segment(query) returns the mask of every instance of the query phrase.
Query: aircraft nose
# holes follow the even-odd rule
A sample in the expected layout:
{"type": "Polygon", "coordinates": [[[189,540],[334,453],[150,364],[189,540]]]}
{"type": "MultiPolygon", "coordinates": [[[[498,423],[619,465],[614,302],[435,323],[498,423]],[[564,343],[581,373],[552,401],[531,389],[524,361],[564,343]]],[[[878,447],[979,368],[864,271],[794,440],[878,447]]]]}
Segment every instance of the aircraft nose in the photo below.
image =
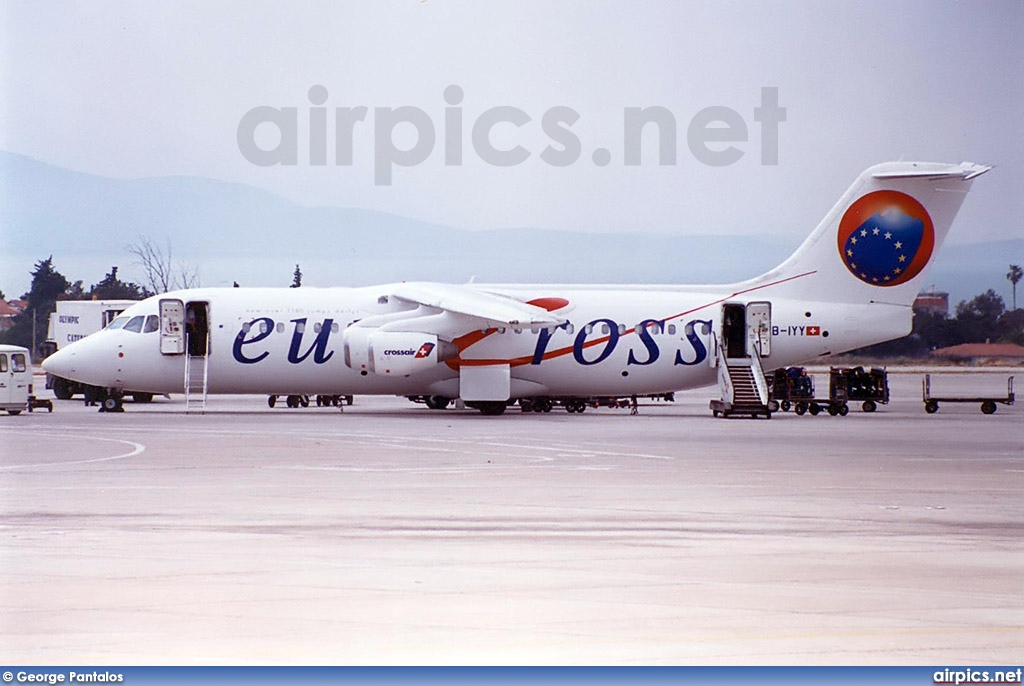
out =
{"type": "Polygon", "coordinates": [[[110,346],[100,345],[100,340],[83,340],[74,343],[50,356],[42,364],[43,369],[52,375],[96,386],[115,386],[117,373],[117,349],[110,350],[110,346]]]}
{"type": "Polygon", "coordinates": [[[70,379],[73,367],[74,353],[68,349],[62,349],[46,358],[42,363],[43,370],[52,375],[70,379]]]}

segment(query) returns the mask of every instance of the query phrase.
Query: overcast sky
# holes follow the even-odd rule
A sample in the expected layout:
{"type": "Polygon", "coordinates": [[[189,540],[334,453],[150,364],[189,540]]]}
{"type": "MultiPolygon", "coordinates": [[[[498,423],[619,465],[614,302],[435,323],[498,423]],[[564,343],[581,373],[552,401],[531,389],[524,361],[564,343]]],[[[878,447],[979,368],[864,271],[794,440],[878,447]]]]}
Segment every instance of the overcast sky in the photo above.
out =
{"type": "MultiPolygon", "coordinates": [[[[884,160],[973,161],[997,165],[975,188],[949,240],[960,243],[1024,237],[1024,3],[1017,1],[777,2],[458,2],[442,0],[357,3],[155,2],[6,2],[1,6],[0,147],[66,168],[120,178],[167,175],[200,176],[259,185],[303,204],[366,207],[467,229],[526,226],[595,231],[805,235],[863,168],[884,160]],[[416,106],[429,117],[437,137],[430,156],[416,167],[395,167],[390,185],[375,184],[375,109],[416,106]],[[298,107],[298,164],[263,167],[250,163],[239,149],[237,135],[243,115],[257,106],[298,107]],[[733,165],[709,166],[695,158],[687,143],[687,129],[697,112],[712,106],[734,109],[748,130],[748,141],[731,144],[744,153],[733,165]],[[654,105],[672,112],[677,131],[675,164],[659,165],[655,127],[645,130],[641,166],[624,165],[623,110],[654,105]],[[473,125],[486,109],[513,106],[531,117],[522,127],[499,123],[490,135],[496,149],[523,147],[531,155],[515,167],[494,167],[483,162],[471,143],[473,125]],[[552,141],[540,125],[545,112],[561,105],[580,114],[570,131],[582,144],[579,160],[566,168],[549,165],[539,155],[552,141]],[[787,119],[778,125],[778,165],[762,164],[762,126],[753,117],[765,87],[776,88],[787,119]],[[309,93],[317,84],[327,90],[327,165],[310,164],[309,93]],[[367,106],[366,120],[354,126],[352,165],[335,165],[334,108],[367,106]],[[461,86],[462,165],[446,165],[445,88],[461,86]],[[598,147],[611,153],[606,167],[592,161],[598,147]]],[[[263,123],[254,138],[266,150],[277,144],[277,129],[263,123]]],[[[411,124],[400,124],[394,131],[396,144],[409,148],[417,141],[411,124]]]]}

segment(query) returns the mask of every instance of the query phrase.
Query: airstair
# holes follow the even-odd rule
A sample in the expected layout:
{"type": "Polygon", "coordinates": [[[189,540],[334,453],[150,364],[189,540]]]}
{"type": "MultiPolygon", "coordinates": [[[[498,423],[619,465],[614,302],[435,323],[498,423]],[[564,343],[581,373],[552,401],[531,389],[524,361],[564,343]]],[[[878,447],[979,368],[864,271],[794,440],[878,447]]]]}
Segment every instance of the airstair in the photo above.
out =
{"type": "Polygon", "coordinates": [[[710,407],[715,417],[743,416],[771,418],[770,400],[767,381],[761,363],[761,358],[756,345],[750,345],[751,354],[749,357],[727,358],[725,352],[716,335],[712,334],[717,362],[719,387],[721,392],[721,400],[716,399],[710,400],[710,407]]]}
{"type": "Polygon", "coordinates": [[[208,354],[200,355],[186,354],[185,373],[184,383],[187,414],[197,413],[201,414],[205,412],[208,384],[208,354]]]}

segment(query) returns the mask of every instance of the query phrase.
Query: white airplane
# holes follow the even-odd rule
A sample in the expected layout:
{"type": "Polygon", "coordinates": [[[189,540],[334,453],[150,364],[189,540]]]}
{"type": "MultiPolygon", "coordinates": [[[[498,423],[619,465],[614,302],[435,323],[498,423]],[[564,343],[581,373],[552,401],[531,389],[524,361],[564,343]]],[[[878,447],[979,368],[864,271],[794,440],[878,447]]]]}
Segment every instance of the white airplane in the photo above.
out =
{"type": "Polygon", "coordinates": [[[730,285],[701,286],[486,285],[482,284],[404,283],[358,288],[201,288],[169,292],[134,304],[104,329],[53,354],[42,364],[48,373],[110,390],[105,407],[118,411],[123,390],[186,394],[186,408],[205,405],[206,394],[329,395],[379,394],[425,398],[431,408],[442,408],[457,397],[486,414],[500,414],[515,400],[545,404],[561,402],[571,411],[582,411],[584,399],[662,394],[720,383],[725,409],[748,402],[766,406],[765,372],[907,335],[911,331],[913,302],[926,278],[928,265],[942,243],[974,179],[992,168],[983,165],[894,162],[877,165],[863,172],[796,252],[780,266],[754,279],[730,285]],[[757,391],[756,398],[741,397],[743,374],[757,391]]]}

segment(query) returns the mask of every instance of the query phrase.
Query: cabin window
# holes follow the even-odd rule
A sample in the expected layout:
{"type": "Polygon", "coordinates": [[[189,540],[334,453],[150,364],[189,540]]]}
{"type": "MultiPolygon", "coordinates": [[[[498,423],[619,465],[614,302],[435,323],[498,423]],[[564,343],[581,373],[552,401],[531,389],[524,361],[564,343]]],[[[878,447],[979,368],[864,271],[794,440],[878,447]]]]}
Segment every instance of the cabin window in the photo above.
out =
{"type": "Polygon", "coordinates": [[[588,323],[585,327],[585,333],[588,335],[592,333],[593,331],[593,325],[588,323]]]}
{"type": "Polygon", "coordinates": [[[322,327],[321,323],[318,322],[314,324],[314,332],[317,334],[321,333],[322,327]]]}
{"type": "Polygon", "coordinates": [[[137,333],[141,332],[145,319],[143,316],[137,316],[130,319],[127,324],[124,325],[123,330],[137,333]]]}
{"type": "Polygon", "coordinates": [[[159,318],[156,314],[147,316],[143,330],[143,333],[150,333],[155,332],[159,330],[160,322],[159,318]]]}
{"type": "Polygon", "coordinates": [[[260,323],[260,332],[263,334],[267,334],[269,331],[269,325],[266,320],[262,320],[260,323]]]}
{"type": "Polygon", "coordinates": [[[279,333],[283,333],[284,331],[284,323],[282,322],[278,322],[275,327],[278,334],[279,333]]]}
{"type": "Polygon", "coordinates": [[[676,333],[676,327],[673,323],[668,326],[668,331],[669,335],[675,335],[676,333]]]}
{"type": "Polygon", "coordinates": [[[626,333],[626,328],[625,324],[619,324],[618,327],[618,331],[619,335],[622,335],[626,333]]]}
{"type": "Polygon", "coordinates": [[[610,333],[610,329],[609,325],[606,323],[601,325],[601,333],[606,335],[610,333]]]}
{"type": "Polygon", "coordinates": [[[26,357],[24,353],[14,353],[11,357],[12,370],[15,372],[25,372],[27,367],[26,362],[26,357]]]}
{"type": "Polygon", "coordinates": [[[569,323],[565,325],[565,330],[567,334],[572,335],[574,332],[574,327],[575,326],[570,323],[569,323]]]}
{"type": "Polygon", "coordinates": [[[0,373],[7,372],[8,370],[8,359],[6,354],[0,354],[0,373]]]}
{"type": "Polygon", "coordinates": [[[336,322],[332,322],[331,328],[331,332],[334,333],[338,333],[340,329],[339,324],[336,322]]]}
{"type": "Polygon", "coordinates": [[[121,328],[129,321],[129,317],[118,317],[111,321],[110,324],[105,328],[112,330],[121,328]]]}

